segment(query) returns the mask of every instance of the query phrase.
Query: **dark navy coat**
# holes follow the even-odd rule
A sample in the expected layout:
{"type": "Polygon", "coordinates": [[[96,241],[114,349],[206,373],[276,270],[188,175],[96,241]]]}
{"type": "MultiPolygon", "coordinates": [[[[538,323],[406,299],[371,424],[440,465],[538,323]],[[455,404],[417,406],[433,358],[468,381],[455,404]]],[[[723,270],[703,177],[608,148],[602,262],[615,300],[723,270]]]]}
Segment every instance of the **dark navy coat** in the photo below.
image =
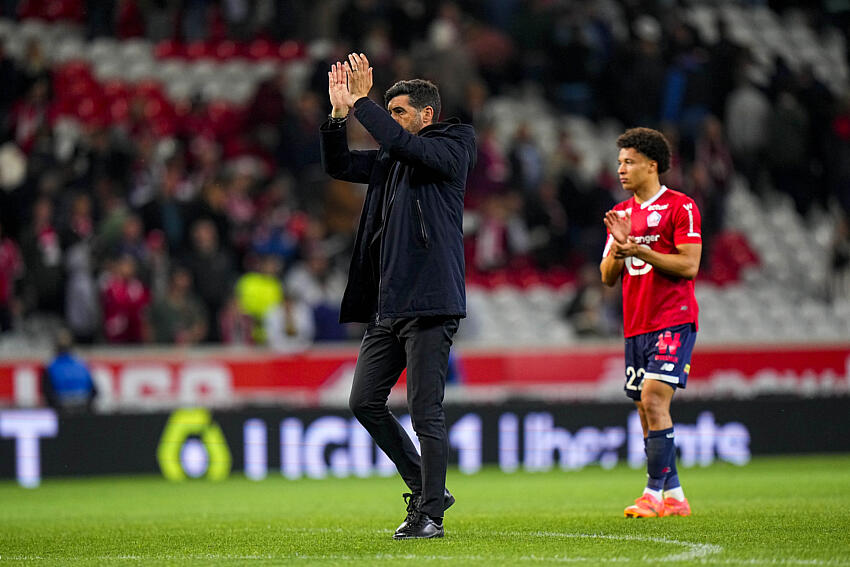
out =
{"type": "Polygon", "coordinates": [[[430,316],[466,316],[462,217],[467,175],[475,163],[476,143],[473,127],[454,121],[433,124],[412,135],[395,122],[387,111],[367,98],[362,98],[353,106],[354,115],[380,145],[380,150],[349,151],[345,123],[337,124],[327,122],[321,126],[321,151],[324,170],[334,178],[351,182],[369,184],[358,228],[340,315],[340,322],[368,322],[376,317],[387,318],[430,316]],[[382,224],[382,213],[386,206],[386,220],[382,224]],[[385,194],[393,196],[385,205],[385,194]]]}

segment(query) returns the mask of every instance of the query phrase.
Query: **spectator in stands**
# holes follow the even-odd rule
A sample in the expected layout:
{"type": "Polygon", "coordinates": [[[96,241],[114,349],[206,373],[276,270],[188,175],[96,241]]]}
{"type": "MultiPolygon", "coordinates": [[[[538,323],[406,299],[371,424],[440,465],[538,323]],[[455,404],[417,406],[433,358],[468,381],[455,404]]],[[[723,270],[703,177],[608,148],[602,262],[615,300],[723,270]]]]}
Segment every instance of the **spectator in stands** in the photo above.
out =
{"type": "Polygon", "coordinates": [[[17,101],[12,110],[11,119],[14,140],[24,153],[28,154],[32,153],[41,130],[48,126],[49,100],[49,84],[47,79],[38,79],[28,87],[25,97],[17,101]]]}
{"type": "Polygon", "coordinates": [[[190,228],[200,220],[207,220],[213,224],[219,244],[223,247],[228,247],[230,243],[231,226],[227,208],[227,195],[224,184],[224,179],[219,175],[215,179],[206,181],[201,185],[200,190],[193,200],[186,205],[187,218],[190,228]]]}
{"type": "Polygon", "coordinates": [[[528,196],[525,202],[525,221],[529,230],[529,243],[533,257],[537,266],[544,269],[563,264],[567,261],[570,253],[569,247],[568,222],[567,214],[558,196],[557,186],[549,181],[545,181],[541,184],[537,194],[528,196]]]}
{"type": "Polygon", "coordinates": [[[125,254],[107,263],[107,271],[103,280],[101,296],[104,325],[103,331],[105,340],[110,343],[141,343],[144,339],[144,311],[150,300],[149,290],[136,275],[137,267],[136,260],[130,254],[125,254]]]}
{"type": "Polygon", "coordinates": [[[225,209],[228,219],[228,223],[231,228],[229,237],[231,244],[235,246],[239,253],[244,253],[248,248],[253,230],[257,212],[252,196],[252,191],[256,181],[256,168],[248,161],[239,161],[229,166],[229,174],[225,184],[225,209]]]}
{"type": "Polygon", "coordinates": [[[0,225],[0,334],[12,329],[14,319],[19,308],[15,292],[16,283],[23,276],[24,266],[19,248],[13,239],[4,234],[2,225],[0,225]]]}
{"type": "Polygon", "coordinates": [[[844,98],[839,105],[825,136],[827,140],[828,151],[826,160],[829,191],[837,200],[845,215],[850,215],[850,93],[845,93],[844,98]]]}
{"type": "Polygon", "coordinates": [[[192,290],[192,276],[190,271],[181,265],[172,269],[167,291],[163,295],[154,298],[147,312],[147,321],[151,340],[156,343],[187,345],[197,344],[205,339],[208,327],[208,316],[202,302],[192,290]]]}
{"type": "Polygon", "coordinates": [[[482,272],[487,272],[509,267],[515,260],[528,252],[530,247],[528,231],[523,219],[518,215],[521,199],[517,194],[492,195],[482,205],[480,222],[474,236],[473,264],[476,269],[482,272]]]}
{"type": "Polygon", "coordinates": [[[685,190],[694,199],[702,214],[702,222],[705,258],[709,256],[712,238],[722,227],[725,210],[725,200],[730,190],[735,171],[732,157],[725,138],[722,124],[716,117],[709,115],[705,120],[700,134],[695,143],[695,156],[690,183],[692,191],[685,190]]]}
{"type": "Polygon", "coordinates": [[[146,233],[156,229],[164,233],[170,250],[178,252],[183,248],[184,236],[188,231],[186,226],[186,203],[191,197],[185,174],[184,163],[182,159],[177,157],[173,157],[167,161],[161,173],[155,195],[151,200],[140,207],[139,212],[146,233]]]}
{"type": "Polygon", "coordinates": [[[20,84],[18,68],[14,60],[7,56],[5,41],[0,37],[0,84],[5,85],[0,91],[0,134],[5,129],[8,113],[19,94],[20,84]]]}
{"type": "Polygon", "coordinates": [[[347,339],[346,328],[339,323],[340,305],[345,287],[345,276],[341,271],[333,269],[323,246],[315,245],[310,247],[306,253],[306,258],[292,267],[285,278],[285,287],[288,296],[297,294],[305,304],[311,308],[315,325],[315,340],[320,341],[347,339]]]}
{"type": "Polygon", "coordinates": [[[762,167],[761,162],[768,141],[767,137],[771,108],[769,99],[755,84],[747,71],[742,71],[738,78],[737,85],[726,100],[724,120],[731,152],[736,166],[746,177],[752,190],[760,191],[758,176],[762,167]]]}
{"type": "Polygon", "coordinates": [[[267,343],[272,349],[282,352],[299,352],[307,349],[312,345],[315,334],[315,327],[312,309],[304,302],[299,300],[295,294],[289,294],[284,301],[273,308],[265,315],[264,327],[267,343]]]}
{"type": "Polygon", "coordinates": [[[113,256],[129,255],[133,257],[138,264],[144,264],[148,261],[148,252],[144,237],[144,227],[141,218],[135,214],[127,214],[121,227],[120,236],[113,247],[109,251],[113,256]]]}
{"type": "Polygon", "coordinates": [[[489,197],[503,192],[506,188],[510,173],[510,165],[496,138],[496,132],[494,124],[485,124],[478,132],[478,141],[476,162],[468,178],[468,188],[464,198],[464,205],[466,209],[478,209],[485,200],[489,197]]]}
{"type": "Polygon", "coordinates": [[[60,236],[65,252],[66,285],[65,292],[65,322],[77,343],[92,343],[100,326],[100,318],[98,296],[93,267],[94,224],[92,216],[91,198],[86,194],[78,194],[72,197],[71,208],[68,218],[61,230],[60,236]]]}
{"type": "Polygon", "coordinates": [[[235,289],[238,306],[244,314],[251,316],[253,320],[252,338],[255,343],[266,344],[265,317],[284,301],[283,290],[280,277],[283,268],[283,264],[279,256],[268,254],[255,259],[255,268],[240,277],[235,284],[235,289]]]}
{"type": "Polygon", "coordinates": [[[49,93],[50,85],[51,73],[48,60],[44,53],[44,49],[39,39],[31,38],[27,43],[25,49],[24,59],[20,66],[21,84],[22,92],[28,92],[36,83],[40,83],[44,86],[45,94],[49,93]]]}
{"type": "Polygon", "coordinates": [[[828,284],[828,295],[831,300],[850,300],[850,215],[842,211],[837,223],[830,251],[831,259],[831,272],[828,284]]]}
{"type": "Polygon", "coordinates": [[[295,108],[286,114],[280,128],[279,135],[278,162],[292,173],[297,179],[301,179],[312,170],[318,168],[320,161],[318,135],[318,128],[324,118],[325,114],[317,94],[309,91],[303,93],[298,97],[295,108]]]}
{"type": "Polygon", "coordinates": [[[537,143],[530,126],[528,123],[523,123],[517,128],[508,153],[511,171],[510,184],[512,188],[520,190],[527,197],[536,194],[544,178],[545,168],[544,157],[537,143]]]}
{"type": "Polygon", "coordinates": [[[236,268],[232,255],[228,249],[222,247],[213,221],[203,218],[193,224],[191,235],[192,246],[185,258],[185,264],[191,273],[195,289],[203,302],[207,316],[208,340],[216,341],[220,339],[218,320],[218,314],[232,294],[233,286],[237,276],[236,268]]]}
{"type": "Polygon", "coordinates": [[[287,209],[283,207],[275,207],[266,209],[260,216],[252,234],[251,249],[253,253],[261,255],[272,254],[278,256],[285,263],[292,261],[298,252],[298,237],[290,225],[291,218],[287,209]]]}
{"type": "Polygon", "coordinates": [[[230,295],[218,314],[217,320],[218,332],[221,342],[228,345],[250,345],[255,343],[254,338],[254,318],[243,312],[239,304],[239,297],[234,289],[234,293],[230,295]]]}
{"type": "Polygon", "coordinates": [[[71,333],[66,329],[59,329],[55,341],[55,356],[46,366],[42,374],[42,392],[48,405],[63,413],[78,413],[91,411],[98,392],[90,371],[82,360],[72,355],[73,338],[71,333]]]}
{"type": "Polygon", "coordinates": [[[653,125],[658,123],[666,68],[661,48],[662,42],[662,30],[658,20],[649,15],[642,15],[632,22],[633,39],[616,47],[611,64],[607,66],[602,83],[606,86],[599,94],[600,98],[604,98],[608,107],[613,114],[627,124],[642,124],[653,125]]]}
{"type": "Polygon", "coordinates": [[[810,191],[811,176],[809,170],[809,156],[810,126],[807,114],[791,91],[781,91],[778,96],[768,123],[768,151],[766,155],[768,165],[774,187],[781,192],[793,198],[797,212],[805,214],[811,206],[810,191]]]}
{"type": "Polygon", "coordinates": [[[23,295],[27,310],[58,315],[63,314],[64,298],[64,278],[63,253],[58,232],[54,223],[53,213],[54,209],[53,204],[48,197],[39,197],[34,204],[31,224],[25,231],[22,238],[21,249],[26,269],[23,284],[23,295]]]}
{"type": "Polygon", "coordinates": [[[585,338],[608,338],[618,336],[622,322],[619,312],[621,312],[621,303],[618,290],[604,286],[600,280],[596,269],[589,264],[584,264],[579,271],[579,281],[575,294],[563,310],[564,317],[570,321],[578,336],[585,338]]]}

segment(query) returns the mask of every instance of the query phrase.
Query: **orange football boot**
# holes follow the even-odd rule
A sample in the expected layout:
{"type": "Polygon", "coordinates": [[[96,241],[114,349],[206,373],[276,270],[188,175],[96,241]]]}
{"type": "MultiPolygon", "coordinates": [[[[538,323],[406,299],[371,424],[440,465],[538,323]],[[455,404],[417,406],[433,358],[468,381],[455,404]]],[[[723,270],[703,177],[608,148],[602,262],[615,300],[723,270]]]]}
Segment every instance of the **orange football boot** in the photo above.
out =
{"type": "Polygon", "coordinates": [[[670,497],[664,499],[663,504],[664,507],[661,516],[691,516],[691,509],[686,498],[680,501],[670,497]]]}
{"type": "Polygon", "coordinates": [[[663,502],[648,494],[642,494],[639,498],[635,500],[635,504],[628,506],[624,511],[624,516],[628,518],[660,517],[664,515],[664,506],[663,502]]]}

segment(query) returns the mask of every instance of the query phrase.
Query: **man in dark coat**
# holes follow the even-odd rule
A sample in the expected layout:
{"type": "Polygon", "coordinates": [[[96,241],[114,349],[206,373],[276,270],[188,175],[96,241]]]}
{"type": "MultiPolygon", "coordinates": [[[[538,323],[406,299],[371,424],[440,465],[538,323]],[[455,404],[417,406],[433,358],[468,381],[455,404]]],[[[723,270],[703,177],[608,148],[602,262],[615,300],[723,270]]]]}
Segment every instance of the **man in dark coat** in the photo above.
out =
{"type": "Polygon", "coordinates": [[[435,84],[419,79],[395,83],[384,95],[386,111],[366,97],[372,86],[372,70],[365,55],[352,53],[344,64],[337,61],[328,73],[332,114],[321,127],[322,166],[331,177],[355,183],[368,183],[340,316],[341,322],[368,322],[358,358],[350,400],[353,413],[395,465],[411,492],[406,495],[408,516],[392,536],[396,539],[443,537],[443,512],[455,502],[445,487],[448,447],[443,400],[450,348],[461,317],[466,316],[462,222],[466,178],[476,159],[475,136],[472,127],[455,121],[439,122],[440,96],[435,84]],[[408,435],[387,407],[388,394],[406,367],[408,407],[421,448],[421,459],[408,435]],[[381,146],[377,151],[350,151],[347,142],[346,121],[351,112],[381,146]]]}

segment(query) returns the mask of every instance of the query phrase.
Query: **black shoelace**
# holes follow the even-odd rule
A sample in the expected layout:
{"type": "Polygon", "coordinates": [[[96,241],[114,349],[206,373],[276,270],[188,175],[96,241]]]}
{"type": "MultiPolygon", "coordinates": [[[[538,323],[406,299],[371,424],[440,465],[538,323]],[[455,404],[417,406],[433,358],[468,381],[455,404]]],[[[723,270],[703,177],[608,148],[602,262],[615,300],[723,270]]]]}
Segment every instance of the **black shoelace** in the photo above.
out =
{"type": "Polygon", "coordinates": [[[419,513],[419,504],[420,496],[410,493],[404,493],[403,497],[406,504],[407,515],[405,521],[411,524],[415,522],[419,513]]]}

